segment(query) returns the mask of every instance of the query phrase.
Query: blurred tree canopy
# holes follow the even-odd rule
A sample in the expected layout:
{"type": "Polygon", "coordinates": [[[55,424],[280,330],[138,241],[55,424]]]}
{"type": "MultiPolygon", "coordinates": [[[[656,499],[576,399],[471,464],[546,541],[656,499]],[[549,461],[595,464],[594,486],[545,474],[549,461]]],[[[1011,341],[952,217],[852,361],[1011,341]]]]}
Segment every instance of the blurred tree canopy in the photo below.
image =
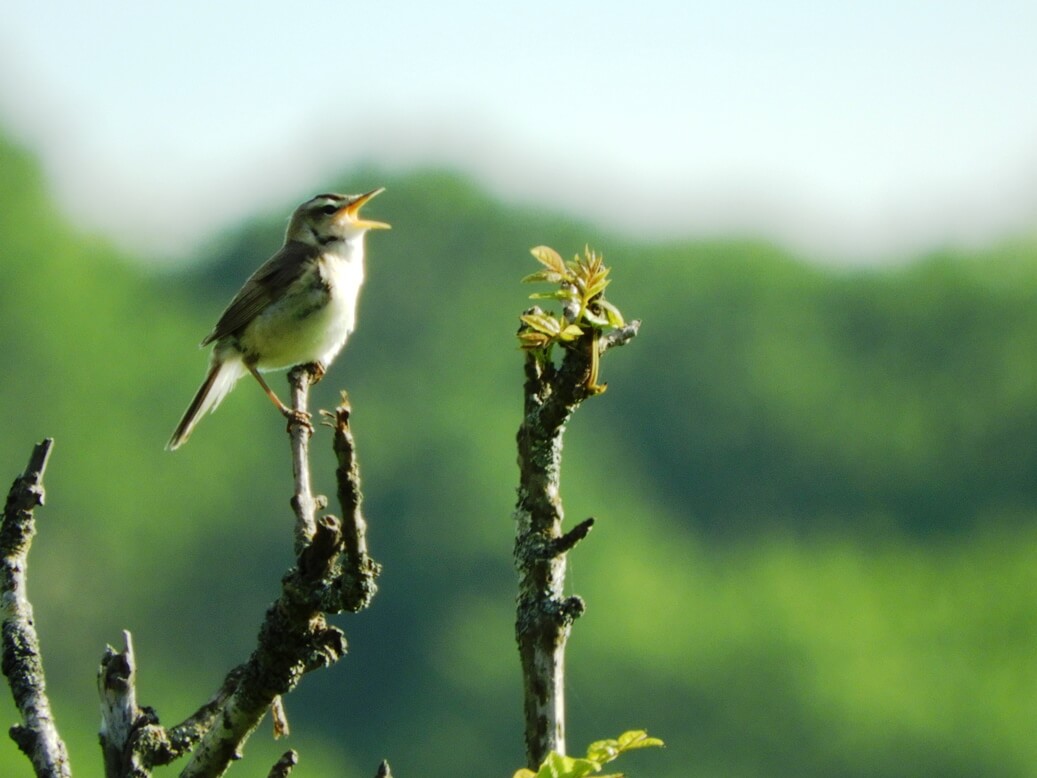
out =
{"type": "MultiPolygon", "coordinates": [[[[301,761],[294,775],[366,775],[385,756],[401,776],[468,775],[472,765],[521,765],[521,697],[512,628],[514,587],[510,556],[522,361],[513,337],[527,296],[528,248],[545,243],[575,255],[589,241],[613,267],[610,299],[645,321],[637,346],[605,364],[609,392],[574,420],[562,479],[570,520],[598,516],[595,532],[573,557],[574,586],[590,606],[570,641],[570,739],[577,744],[640,726],[667,740],[666,751],[629,757],[627,774],[672,778],[701,775],[1032,775],[1037,758],[1031,723],[1037,716],[1037,607],[1027,595],[1037,582],[1037,243],[1018,239],[978,252],[944,250],[889,269],[839,269],[807,264],[770,245],[744,239],[643,245],[536,209],[498,203],[461,178],[432,170],[392,176],[366,168],[314,185],[314,191],[389,187],[371,211],[395,229],[368,238],[368,274],[357,333],[315,394],[313,405],[327,407],[348,387],[363,465],[372,552],[385,566],[379,599],[369,613],[343,622],[352,652],[318,684],[306,683],[286,703],[301,761]],[[456,529],[448,546],[430,526],[456,529]]],[[[159,270],[67,225],[30,154],[0,139],[0,353],[4,358],[0,475],[11,480],[41,437],[57,438],[29,577],[53,702],[78,775],[100,775],[93,680],[104,645],[129,628],[136,638],[142,700],[169,722],[190,712],[247,651],[290,548],[288,457],[282,422],[256,388],[244,382],[179,453],[162,446],[204,372],[206,356],[194,348],[242,280],[278,246],[291,202],[217,238],[187,270],[159,270]],[[233,628],[212,634],[216,613],[233,628]]],[[[239,772],[255,776],[284,746],[257,735],[239,772]]],[[[11,743],[0,747],[0,774],[28,777],[29,766],[11,743]]],[[[315,472],[317,490],[330,490],[331,451],[315,472]]]]}

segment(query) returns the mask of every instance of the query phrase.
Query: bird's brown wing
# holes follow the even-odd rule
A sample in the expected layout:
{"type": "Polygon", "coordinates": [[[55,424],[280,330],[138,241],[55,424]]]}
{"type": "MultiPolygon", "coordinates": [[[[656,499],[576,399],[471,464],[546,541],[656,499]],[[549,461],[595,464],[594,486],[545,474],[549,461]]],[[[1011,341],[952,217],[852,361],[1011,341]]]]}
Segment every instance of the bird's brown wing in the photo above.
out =
{"type": "Polygon", "coordinates": [[[202,342],[200,346],[205,346],[221,338],[236,332],[248,324],[270,304],[281,296],[289,285],[301,276],[309,264],[317,258],[314,248],[298,241],[289,241],[280,250],[253,273],[229,304],[212,331],[202,342]]]}

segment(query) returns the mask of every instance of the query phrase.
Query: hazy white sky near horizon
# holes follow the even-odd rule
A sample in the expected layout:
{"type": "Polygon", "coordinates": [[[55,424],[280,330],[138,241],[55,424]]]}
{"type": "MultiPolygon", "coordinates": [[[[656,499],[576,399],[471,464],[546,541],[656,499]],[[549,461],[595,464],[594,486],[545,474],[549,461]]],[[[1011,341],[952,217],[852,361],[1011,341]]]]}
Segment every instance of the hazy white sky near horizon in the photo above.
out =
{"type": "Polygon", "coordinates": [[[0,13],[0,126],[39,155],[62,205],[81,222],[140,249],[175,254],[236,219],[261,209],[290,207],[355,163],[368,162],[399,172],[427,164],[459,169],[504,198],[545,205],[632,234],[674,238],[754,233],[829,259],[883,260],[945,244],[978,243],[1032,231],[1037,209],[1037,5],[1035,0],[818,2],[645,0],[639,3],[528,0],[522,4],[474,2],[253,2],[10,1],[0,13]]]}

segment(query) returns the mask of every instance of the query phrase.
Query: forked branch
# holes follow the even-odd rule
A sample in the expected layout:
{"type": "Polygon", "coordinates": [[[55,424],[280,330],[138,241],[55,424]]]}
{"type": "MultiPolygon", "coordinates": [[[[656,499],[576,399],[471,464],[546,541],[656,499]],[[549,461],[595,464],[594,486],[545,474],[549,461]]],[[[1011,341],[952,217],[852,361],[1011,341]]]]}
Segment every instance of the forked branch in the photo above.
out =
{"type": "MultiPolygon", "coordinates": [[[[308,438],[312,431],[296,419],[289,423],[296,488],[291,502],[297,515],[296,534],[299,561],[282,579],[282,595],[268,609],[255,651],[241,669],[235,688],[221,708],[220,713],[192,753],[191,760],[181,774],[182,778],[197,778],[222,775],[232,761],[240,757],[242,747],[278,696],[293,690],[305,673],[334,664],[346,651],[346,639],[342,631],[326,622],[326,614],[367,607],[374,592],[379,566],[367,556],[363,520],[359,514],[359,472],[355,465],[344,471],[341,464],[344,449],[353,458],[353,441],[349,428],[349,410],[340,406],[334,415],[334,448],[340,459],[338,493],[355,492],[356,497],[342,504],[348,534],[342,531],[343,522],[330,515],[317,520],[314,513],[327,502],[309,492],[308,438]],[[344,594],[354,589],[353,581],[363,581],[369,596],[358,599],[344,594]]],[[[310,380],[307,370],[292,370],[293,404],[296,411],[305,410],[310,380]]]]}
{"type": "MultiPolygon", "coordinates": [[[[189,753],[191,757],[180,775],[189,778],[221,776],[240,755],[248,738],[271,708],[283,712],[277,719],[282,732],[288,728],[279,699],[296,686],[305,673],[332,665],[347,652],[344,632],[326,622],[327,614],[366,609],[375,593],[380,566],[368,555],[359,473],[349,421],[351,412],[346,398],[330,417],[339,466],[336,472],[344,519],[318,514],[327,501],[311,492],[307,445],[313,430],[305,414],[309,387],[317,373],[308,366],[291,371],[295,415],[288,421],[293,463],[296,564],[283,575],[281,596],[267,609],[255,649],[247,661],[230,671],[213,697],[183,722],[167,730],[152,709],[138,705],[135,685],[137,664],[130,633],[123,633],[123,649],[107,648],[97,677],[102,713],[101,739],[106,778],[148,778],[156,766],[165,765],[189,753]]],[[[11,736],[31,760],[40,778],[68,778],[71,774],[66,749],[55,727],[46,694],[41,657],[25,586],[28,550],[35,531],[33,511],[44,499],[42,479],[52,442],[48,439],[35,448],[26,471],[12,484],[0,530],[0,594],[3,604],[3,668],[24,722],[11,728],[11,736]]],[[[298,757],[290,750],[270,769],[271,776],[288,776],[298,757]]]]}

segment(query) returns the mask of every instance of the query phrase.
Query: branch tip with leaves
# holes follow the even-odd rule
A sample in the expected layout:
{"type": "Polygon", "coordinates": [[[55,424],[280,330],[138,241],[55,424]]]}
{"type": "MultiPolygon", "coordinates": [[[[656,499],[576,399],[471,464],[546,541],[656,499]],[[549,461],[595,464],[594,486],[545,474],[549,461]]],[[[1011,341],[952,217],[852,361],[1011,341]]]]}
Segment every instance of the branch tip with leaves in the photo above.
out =
{"type": "MultiPolygon", "coordinates": [[[[596,741],[589,746],[585,757],[575,759],[552,751],[536,771],[524,768],[515,772],[513,778],[583,778],[587,776],[599,774],[605,765],[613,761],[623,754],[632,751],[652,747],[664,747],[662,739],[650,737],[645,730],[633,730],[621,734],[618,738],[596,741]]],[[[600,778],[623,778],[620,774],[600,775],[600,778]]]]}
{"type": "Polygon", "coordinates": [[[608,278],[610,270],[604,263],[602,255],[585,246],[583,256],[577,254],[572,261],[564,261],[557,251],[547,246],[537,246],[530,251],[545,268],[522,279],[524,283],[544,282],[558,285],[554,291],[530,294],[531,299],[560,301],[562,308],[561,315],[548,314],[536,306],[524,312],[520,318],[523,325],[518,334],[520,346],[543,362],[551,360],[553,346],[557,344],[572,347],[579,342],[585,343],[590,359],[590,368],[586,381],[586,388],[591,395],[605,392],[606,385],[598,383],[599,359],[602,352],[600,341],[602,333],[620,330],[628,326],[618,308],[605,298],[605,290],[612,281],[608,278]]]}
{"type": "Polygon", "coordinates": [[[589,518],[564,532],[560,480],[563,435],[569,418],[586,398],[603,393],[606,385],[599,382],[601,356],[611,347],[627,343],[637,334],[639,322],[627,323],[618,308],[604,298],[611,279],[601,256],[588,247],[568,263],[550,247],[538,246],[531,253],[543,267],[522,281],[555,284],[556,289],[531,295],[533,299],[560,302],[561,312],[554,314],[533,306],[520,316],[519,345],[526,352],[523,419],[517,436],[520,479],[515,516],[516,521],[515,564],[520,578],[515,631],[523,670],[527,764],[534,769],[551,753],[565,754],[564,651],[573,623],[586,609],[582,598],[564,593],[567,554],[588,534],[595,521],[589,518]],[[554,361],[556,345],[562,353],[559,365],[554,361]]]}

